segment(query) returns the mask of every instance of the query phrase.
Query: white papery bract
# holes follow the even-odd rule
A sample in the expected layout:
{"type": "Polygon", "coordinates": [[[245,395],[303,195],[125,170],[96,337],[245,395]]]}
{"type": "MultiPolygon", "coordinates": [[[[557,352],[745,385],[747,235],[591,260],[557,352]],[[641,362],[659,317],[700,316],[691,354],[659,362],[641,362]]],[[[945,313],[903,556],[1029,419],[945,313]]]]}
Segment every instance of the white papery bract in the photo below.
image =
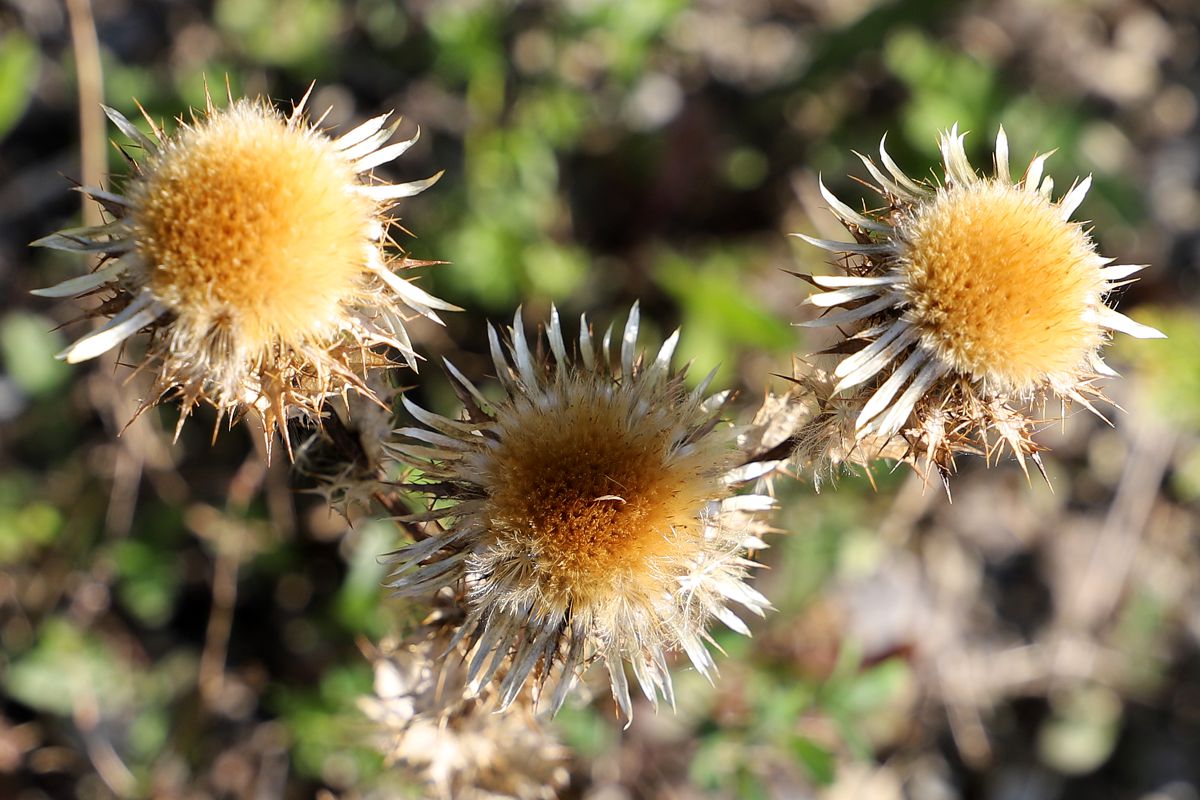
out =
{"type": "Polygon", "coordinates": [[[670,363],[679,333],[671,336],[651,361],[636,352],[639,314],[635,304],[613,353],[611,326],[598,345],[583,318],[575,357],[571,357],[555,310],[546,332],[549,353],[529,344],[518,310],[506,348],[494,328],[489,329],[492,358],[504,395],[492,402],[452,365],[446,364],[465,410],[463,420],[436,416],[405,399],[405,406],[421,425],[397,430],[404,442],[388,445],[399,461],[420,468],[424,481],[412,487],[434,495],[434,508],[413,520],[440,523],[437,533],[397,552],[393,587],[402,594],[423,595],[447,585],[465,586],[468,613],[458,635],[471,645],[468,683],[478,688],[498,679],[501,704],[509,704],[532,679],[539,691],[553,675],[550,709],[558,710],[584,666],[597,659],[606,662],[614,697],[627,718],[633,714],[625,663],[652,704],[660,695],[673,702],[667,652],[681,649],[704,676],[715,675],[706,629],[715,618],[738,632],[749,633],[730,605],[761,615],[769,603],[747,584],[747,550],[759,548],[771,499],[755,494],[732,494],[740,474],[734,429],[719,418],[726,395],[705,396],[710,378],[691,391],[670,363]]]}

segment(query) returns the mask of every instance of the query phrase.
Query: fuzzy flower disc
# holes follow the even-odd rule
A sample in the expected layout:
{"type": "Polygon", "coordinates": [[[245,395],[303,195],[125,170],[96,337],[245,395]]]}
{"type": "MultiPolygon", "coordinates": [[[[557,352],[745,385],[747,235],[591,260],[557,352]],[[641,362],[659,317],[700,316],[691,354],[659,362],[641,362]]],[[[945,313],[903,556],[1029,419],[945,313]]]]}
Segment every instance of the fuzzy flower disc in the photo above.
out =
{"type": "Polygon", "coordinates": [[[111,121],[145,154],[120,192],[86,189],[113,217],[107,224],[61,231],[34,244],[70,251],[99,254],[103,260],[96,271],[35,293],[52,297],[106,293],[97,315],[112,315],[105,325],[75,342],[60,355],[70,363],[90,359],[117,346],[142,329],[152,332],[146,362],[157,378],[148,406],[173,392],[182,401],[181,423],[202,400],[233,419],[250,410],[262,418],[267,435],[289,415],[315,415],[327,397],[352,391],[373,396],[364,379],[368,368],[394,366],[377,345],[393,348],[414,369],[417,361],[404,322],[415,313],[439,322],[436,310],[455,309],[396,274],[395,269],[419,264],[392,252],[387,211],[397,199],[420,193],[440,177],[392,185],[376,178],[373,169],[405,153],[417,137],[385,146],[397,128],[385,113],[334,139],[317,129],[303,115],[307,95],[286,117],[264,101],[238,100],[218,109],[209,101],[206,112],[169,135],[147,116],[152,135],[146,135],[117,111],[105,108],[111,121]]]}
{"type": "Polygon", "coordinates": [[[466,595],[468,610],[458,636],[471,644],[468,684],[480,690],[499,675],[499,696],[505,706],[535,677],[538,689],[552,673],[558,677],[550,708],[561,706],[577,674],[594,659],[606,662],[615,699],[627,717],[632,713],[626,662],[649,699],[672,698],[666,652],[682,649],[699,671],[710,676],[716,667],[706,647],[708,624],[715,619],[744,634],[749,628],[727,607],[732,603],[761,615],[767,600],[747,585],[747,549],[762,547],[763,513],[773,504],[767,496],[732,493],[742,478],[734,430],[719,419],[724,395],[705,397],[705,385],[687,391],[682,374],[669,366],[677,334],[649,361],[635,353],[639,315],[635,304],[621,337],[619,359],[609,360],[611,328],[598,348],[582,319],[577,358],[569,356],[555,312],[546,333],[552,358],[534,355],[517,312],[507,356],[494,329],[490,329],[493,361],[505,394],[492,403],[452,366],[451,371],[466,417],[455,421],[403,402],[422,426],[398,430],[407,441],[387,445],[400,462],[420,469],[424,479],[410,488],[429,492],[440,501],[410,521],[443,524],[429,537],[397,552],[394,586],[403,595],[424,595],[451,585],[466,595]]]}
{"type": "Polygon", "coordinates": [[[881,167],[861,156],[887,206],[878,213],[859,213],[821,186],[822,195],[856,241],[842,242],[800,237],[819,247],[841,255],[846,275],[810,277],[821,290],[806,301],[826,312],[807,326],[836,326],[847,338],[832,351],[846,353],[828,376],[813,377],[822,411],[802,442],[845,442],[874,451],[844,458],[865,463],[890,448],[894,436],[907,443],[902,459],[937,468],[944,480],[953,470],[954,452],[993,454],[997,441],[1040,465],[1032,433],[1035,423],[1022,410],[1052,394],[1094,410],[1093,401],[1104,397],[1094,385],[1097,377],[1114,375],[1099,355],[1112,330],[1147,339],[1162,335],[1107,306],[1106,296],[1142,266],[1116,265],[1098,255],[1085,228],[1070,218],[1090,188],[1090,176],[1054,202],[1052,178],[1042,176],[1047,155],[1036,156],[1018,181],[1010,176],[1007,139],[1002,128],[997,136],[993,176],[979,176],[966,159],[963,136],[954,128],[940,139],[945,181],[937,185],[913,180],[899,168],[880,142],[881,167]]]}
{"type": "Polygon", "coordinates": [[[593,387],[557,386],[544,408],[521,402],[498,424],[499,444],[489,458],[487,480],[493,523],[505,546],[527,544],[547,603],[557,606],[570,601],[587,606],[598,594],[614,591],[616,583],[629,583],[620,590],[650,594],[654,577],[640,568],[649,560],[664,558],[690,540],[703,540],[702,524],[696,513],[712,495],[720,492],[721,458],[702,447],[683,455],[674,452],[675,419],[667,408],[640,411],[630,393],[599,394],[593,387]]]}
{"type": "Polygon", "coordinates": [[[132,223],[143,257],[152,266],[148,286],[158,299],[198,332],[214,325],[236,325],[238,338],[251,347],[264,348],[278,337],[306,339],[335,328],[344,303],[362,284],[364,265],[371,255],[364,229],[375,213],[375,204],[356,190],[358,183],[351,164],[341,157],[326,137],[295,129],[269,107],[242,102],[200,126],[186,128],[147,163],[146,178],[131,186],[132,223]]]}
{"type": "Polygon", "coordinates": [[[1105,288],[1100,261],[1081,225],[1063,222],[1059,209],[1045,197],[992,179],[948,187],[917,209],[904,231],[906,247],[901,258],[907,277],[908,317],[922,331],[922,344],[963,373],[1016,392],[1034,389],[1048,376],[1071,376],[1103,342],[1099,326],[1087,320],[1087,312],[1105,288]]]}

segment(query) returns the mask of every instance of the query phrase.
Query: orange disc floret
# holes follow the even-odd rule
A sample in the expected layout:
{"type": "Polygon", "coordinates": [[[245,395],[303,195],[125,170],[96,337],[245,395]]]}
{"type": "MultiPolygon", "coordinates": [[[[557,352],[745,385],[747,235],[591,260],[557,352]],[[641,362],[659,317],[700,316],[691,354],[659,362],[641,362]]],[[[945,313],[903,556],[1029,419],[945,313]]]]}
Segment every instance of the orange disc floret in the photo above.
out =
{"type": "Polygon", "coordinates": [[[248,349],[263,349],[278,338],[297,342],[332,329],[343,312],[341,305],[363,282],[370,241],[367,226],[376,211],[371,201],[353,190],[358,185],[351,165],[332,148],[329,139],[291,125],[269,106],[242,100],[225,112],[184,130],[149,163],[145,180],[135,183],[133,223],[152,292],[189,328],[200,333],[216,324],[233,326],[236,340],[248,349]]]}
{"type": "Polygon", "coordinates": [[[560,396],[552,407],[519,409],[501,428],[499,445],[492,455],[493,470],[483,480],[490,496],[488,508],[497,535],[530,552],[541,591],[554,601],[586,605],[599,596],[607,599],[615,583],[629,587],[652,583],[658,578],[647,567],[666,554],[698,547],[703,532],[699,514],[708,499],[721,491],[716,479],[722,465],[703,449],[691,458],[671,454],[672,417],[655,411],[638,417],[625,396],[597,393],[573,398],[560,396]]]}
{"type": "Polygon", "coordinates": [[[1063,220],[1058,208],[1041,195],[990,179],[942,188],[931,201],[917,209],[913,220],[901,229],[910,319],[920,329],[924,344],[961,372],[1005,390],[1028,391],[1053,376],[1075,376],[1102,342],[1102,331],[1087,316],[1106,288],[1099,259],[1081,225],[1063,220]]]}

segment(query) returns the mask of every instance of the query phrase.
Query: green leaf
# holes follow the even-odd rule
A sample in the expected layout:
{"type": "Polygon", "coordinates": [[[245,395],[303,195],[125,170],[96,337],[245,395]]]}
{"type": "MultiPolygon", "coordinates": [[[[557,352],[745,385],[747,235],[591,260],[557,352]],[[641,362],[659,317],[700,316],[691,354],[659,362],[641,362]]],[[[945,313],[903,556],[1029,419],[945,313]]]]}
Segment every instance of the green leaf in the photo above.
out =
{"type": "Polygon", "coordinates": [[[13,30],[0,37],[0,138],[16,125],[32,97],[39,67],[39,52],[36,44],[19,30],[13,30]]]}
{"type": "Polygon", "coordinates": [[[382,755],[370,747],[369,735],[355,706],[357,698],[372,693],[372,674],[366,662],[334,666],[325,673],[318,688],[299,689],[281,686],[271,700],[291,735],[293,762],[299,774],[312,778],[318,778],[338,788],[348,788],[348,783],[368,782],[383,768],[382,755]]]}
{"type": "Polygon", "coordinates": [[[15,473],[0,481],[0,564],[11,564],[31,556],[54,540],[63,529],[63,515],[56,507],[30,497],[35,493],[28,476],[15,473]]]}
{"type": "Polygon", "coordinates": [[[337,597],[336,613],[340,622],[351,631],[379,636],[384,632],[385,624],[380,605],[381,585],[387,573],[388,566],[379,556],[394,546],[394,529],[387,523],[376,521],[364,526],[353,534],[356,538],[346,577],[337,597]]]}
{"type": "Polygon", "coordinates": [[[781,354],[787,352],[794,343],[792,328],[746,291],[747,271],[745,265],[755,259],[737,251],[715,250],[691,259],[679,253],[667,252],[658,256],[653,278],[681,305],[684,315],[679,351],[694,361],[689,376],[690,381],[698,382],[715,366],[722,366],[718,386],[730,369],[734,368],[740,350],[764,350],[781,354]]]}
{"type": "Polygon", "coordinates": [[[884,59],[890,70],[910,87],[912,95],[903,112],[903,123],[908,140],[928,156],[936,154],[936,139],[931,135],[934,131],[946,129],[957,122],[961,130],[981,132],[989,122],[989,113],[996,104],[996,91],[994,72],[987,65],[944,46],[921,31],[909,28],[899,30],[889,38],[884,49],[884,59]]]}
{"type": "Polygon", "coordinates": [[[53,330],[54,324],[46,318],[23,311],[15,311],[5,316],[0,322],[0,351],[6,372],[25,393],[35,397],[49,393],[61,387],[70,375],[70,369],[62,362],[56,360],[53,356],[63,348],[62,338],[53,330]]]}
{"type": "Polygon", "coordinates": [[[137,695],[126,671],[115,654],[102,643],[87,636],[73,624],[61,618],[52,618],[43,624],[37,641],[33,648],[12,664],[4,680],[7,691],[19,701],[33,708],[68,717],[79,703],[97,703],[102,711],[114,711],[129,706],[137,695]]]}
{"type": "Polygon", "coordinates": [[[134,539],[125,539],[114,545],[112,556],[120,579],[115,591],[123,604],[147,626],[158,627],[167,623],[173,610],[180,579],[181,568],[176,559],[175,551],[134,539]]]}
{"type": "Polygon", "coordinates": [[[1054,713],[1039,729],[1037,745],[1041,761],[1065,775],[1082,775],[1094,771],[1110,757],[1116,745],[1124,708],[1120,696],[1105,687],[1095,686],[1075,686],[1054,700],[1054,713]]]}
{"type": "Polygon", "coordinates": [[[870,714],[891,701],[899,692],[910,678],[911,673],[907,663],[900,659],[890,659],[860,673],[848,683],[836,698],[837,705],[842,710],[853,715],[870,714]]]}
{"type": "Polygon", "coordinates": [[[1120,371],[1128,371],[1120,365],[1122,361],[1132,365],[1138,385],[1142,387],[1145,409],[1158,415],[1165,424],[1181,428],[1193,433],[1200,432],[1200,367],[1195,354],[1200,351],[1200,319],[1194,311],[1179,309],[1139,308],[1128,314],[1137,321],[1155,327],[1166,335],[1166,340],[1145,341],[1119,335],[1114,341],[1113,356],[1105,359],[1111,363],[1116,362],[1120,371]]]}
{"type": "Polygon", "coordinates": [[[791,742],[791,749],[798,760],[805,768],[814,782],[826,786],[832,784],[836,774],[836,762],[832,753],[809,739],[801,736],[795,736],[791,742]]]}
{"type": "Polygon", "coordinates": [[[232,35],[245,51],[256,59],[264,62],[292,66],[315,60],[326,53],[341,29],[341,8],[335,0],[218,0],[215,11],[215,17],[219,27],[232,35]]]}
{"type": "Polygon", "coordinates": [[[580,249],[561,246],[551,242],[541,242],[528,247],[525,252],[525,268],[528,281],[535,293],[551,298],[570,296],[588,278],[588,266],[586,253],[580,249]]]}
{"type": "Polygon", "coordinates": [[[585,758],[593,758],[608,751],[614,745],[616,737],[613,727],[600,717],[597,711],[591,707],[578,707],[567,704],[554,719],[554,725],[565,743],[572,751],[585,758]]]}

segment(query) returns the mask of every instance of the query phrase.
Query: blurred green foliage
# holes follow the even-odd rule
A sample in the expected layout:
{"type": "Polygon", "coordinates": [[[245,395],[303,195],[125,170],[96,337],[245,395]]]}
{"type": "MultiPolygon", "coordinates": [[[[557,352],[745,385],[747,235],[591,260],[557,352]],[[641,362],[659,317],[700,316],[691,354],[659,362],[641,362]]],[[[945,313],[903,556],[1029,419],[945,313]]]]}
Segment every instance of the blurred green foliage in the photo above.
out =
{"type": "Polygon", "coordinates": [[[724,365],[725,374],[719,374],[720,384],[727,385],[734,376],[739,354],[746,352],[771,353],[780,364],[787,364],[787,355],[794,342],[794,335],[787,322],[771,312],[759,301],[742,289],[745,278],[745,263],[754,255],[745,251],[722,249],[689,256],[669,251],[658,254],[653,270],[654,278],[683,311],[680,347],[695,362],[688,379],[698,383],[713,368],[724,365]]]}
{"type": "Polygon", "coordinates": [[[70,377],[70,369],[53,357],[63,346],[62,337],[51,331],[52,323],[45,317],[21,311],[15,311],[0,318],[0,357],[5,371],[22,391],[33,397],[44,395],[61,388],[70,377]]]}
{"type": "Polygon", "coordinates": [[[147,627],[160,627],[166,623],[173,611],[181,577],[181,569],[175,553],[158,542],[135,539],[125,539],[114,544],[111,555],[119,582],[117,586],[118,598],[147,627]]]}
{"type": "Polygon", "coordinates": [[[0,564],[15,563],[35,555],[39,549],[52,543],[61,532],[63,521],[61,511],[53,505],[37,498],[32,479],[28,474],[10,473],[0,477],[0,564]]]}
{"type": "Polygon", "coordinates": [[[1171,424],[1185,426],[1188,431],[1200,432],[1200,361],[1196,358],[1200,350],[1200,318],[1186,309],[1146,309],[1137,314],[1138,321],[1156,328],[1166,335],[1166,340],[1155,342],[1154,348],[1137,348],[1130,341],[1118,340],[1115,348],[1118,360],[1135,371],[1145,392],[1146,411],[1156,414],[1171,424]]]}
{"type": "Polygon", "coordinates": [[[389,571],[388,562],[380,555],[394,548],[395,530],[390,524],[381,520],[366,523],[352,533],[353,550],[348,560],[348,569],[336,600],[336,617],[347,631],[365,635],[377,640],[386,634],[392,621],[383,609],[381,588],[389,571]]]}
{"type": "Polygon", "coordinates": [[[7,694],[33,708],[62,717],[73,717],[88,737],[94,729],[104,730],[101,739],[111,741],[127,756],[132,777],[141,787],[139,794],[149,789],[149,767],[162,754],[172,734],[172,704],[188,692],[196,681],[195,660],[187,651],[177,650],[150,667],[131,662],[128,654],[104,639],[85,631],[62,617],[52,617],[43,622],[33,648],[15,658],[2,679],[7,694]]]}
{"type": "Polygon", "coordinates": [[[918,29],[899,29],[890,35],[883,52],[884,64],[912,91],[901,117],[904,135],[909,142],[922,143],[921,152],[928,160],[937,157],[936,142],[928,133],[944,128],[947,120],[955,120],[962,130],[975,131],[984,137],[993,130],[993,116],[1001,99],[996,74],[989,66],[960,52],[939,43],[918,29]]]}
{"type": "Polygon", "coordinates": [[[297,768],[302,774],[339,788],[367,785],[383,766],[382,755],[371,745],[373,733],[357,710],[357,699],[372,692],[370,667],[364,662],[331,668],[321,677],[319,687],[312,691],[281,688],[270,702],[285,724],[293,740],[292,750],[297,768]]]}
{"type": "MultiPolygon", "coordinates": [[[[1100,239],[1146,248],[1157,236],[1145,182],[1129,155],[1137,136],[1111,101],[1089,98],[1025,61],[1036,37],[1009,42],[1013,51],[964,46],[959,31],[1000,7],[989,3],[693,3],[680,0],[395,3],[388,0],[217,0],[210,4],[98,4],[106,101],[137,120],[136,97],[155,119],[174,120],[203,105],[206,81],[215,95],[263,92],[285,104],[313,83],[360,119],[395,107],[423,129],[423,141],[395,169],[418,178],[446,168],[441,183],[399,209],[417,238],[397,237],[417,257],[450,262],[428,270],[421,283],[467,309],[417,344],[429,361],[419,376],[399,375],[423,406],[453,416],[458,404],[436,372],[444,355],[476,377],[486,376],[484,319],[506,324],[521,303],[531,323],[554,301],[568,317],[583,311],[601,329],[641,298],[647,342],[681,324],[680,358],[693,361],[692,382],[720,364],[717,381],[753,405],[771,374],[788,374],[791,355],[820,347],[795,332],[805,288],[782,269],[824,269],[821,253],[791,249],[784,234],[830,224],[811,191],[816,173],[853,205],[879,200],[848,176],[863,174],[851,151],[871,152],[886,131],[889,148],[909,174],[928,176],[938,160],[936,133],[958,122],[977,166],[988,164],[996,128],[1005,125],[1018,173],[1035,151],[1061,148],[1048,167],[1063,190],[1075,176],[1095,173],[1095,186],[1082,210],[1100,239]],[[769,44],[791,42],[773,61],[769,44]]],[[[135,777],[131,796],[152,794],[159,780],[199,787],[222,755],[241,754],[254,731],[277,724],[291,765],[287,796],[309,796],[326,787],[352,798],[396,780],[371,746],[372,731],[354,703],[373,686],[360,644],[419,622],[423,608],[393,607],[381,585],[400,535],[387,520],[343,524],[311,496],[292,497],[276,464],[244,507],[228,508],[233,477],[252,474],[256,456],[243,425],[214,437],[205,413],[172,444],[172,412],[150,412],[120,439],[116,437],[140,398],[125,370],[70,368],[53,359],[67,339],[53,329],[78,311],[24,298],[23,290],[78,272],[83,262],[24,252],[24,243],[59,226],[78,206],[59,174],[75,155],[72,63],[65,29],[40,34],[10,28],[0,35],[0,136],[36,155],[39,185],[60,180],[59,200],[40,199],[31,220],[4,208],[22,266],[0,317],[0,610],[0,680],[7,695],[0,735],[33,719],[46,747],[77,748],[80,734],[102,733],[135,777]],[[200,654],[208,641],[216,561],[225,555],[237,564],[225,677],[246,696],[244,709],[209,708],[197,689],[200,654]]],[[[678,671],[679,708],[622,733],[605,698],[567,706],[555,722],[580,780],[628,743],[677,725],[669,753],[694,791],[725,797],[777,797],[836,785],[839,765],[910,745],[893,719],[920,679],[906,650],[880,658],[819,623],[832,584],[879,569],[888,552],[920,553],[925,541],[879,538],[880,525],[935,501],[913,501],[907,474],[883,469],[815,497],[807,485],[781,485],[778,527],[761,579],[778,611],[756,626],[754,640],[716,632],[723,677],[714,688],[686,668],[678,671]]],[[[1185,437],[1169,480],[1193,519],[1200,492],[1200,321],[1186,308],[1134,315],[1169,334],[1166,343],[1118,339],[1117,352],[1152,411],[1185,437]]],[[[1055,695],[1032,746],[1011,731],[996,752],[1075,776],[1111,757],[1132,714],[1090,684],[1055,695]]],[[[1148,700],[1172,675],[1168,642],[1182,613],[1164,591],[1131,591],[1106,645],[1139,656],[1132,684],[1148,700]]],[[[1068,493],[1079,465],[1051,459],[1048,470],[1066,505],[1086,505],[1068,493]]],[[[1014,627],[991,619],[972,632],[1009,642],[1014,627]]],[[[962,557],[955,579],[976,580],[962,557]]],[[[109,166],[119,176],[127,166],[115,150],[109,166]]],[[[922,759],[944,745],[923,741],[922,759]]]]}
{"type": "Polygon", "coordinates": [[[0,35],[0,140],[4,137],[19,120],[31,99],[39,68],[40,54],[36,43],[18,30],[10,30],[0,35]]]}
{"type": "Polygon", "coordinates": [[[248,58],[259,63],[281,65],[293,68],[321,71],[323,59],[332,55],[329,51],[338,38],[342,23],[342,6],[335,0],[217,0],[214,17],[217,26],[227,33],[248,58]]]}

